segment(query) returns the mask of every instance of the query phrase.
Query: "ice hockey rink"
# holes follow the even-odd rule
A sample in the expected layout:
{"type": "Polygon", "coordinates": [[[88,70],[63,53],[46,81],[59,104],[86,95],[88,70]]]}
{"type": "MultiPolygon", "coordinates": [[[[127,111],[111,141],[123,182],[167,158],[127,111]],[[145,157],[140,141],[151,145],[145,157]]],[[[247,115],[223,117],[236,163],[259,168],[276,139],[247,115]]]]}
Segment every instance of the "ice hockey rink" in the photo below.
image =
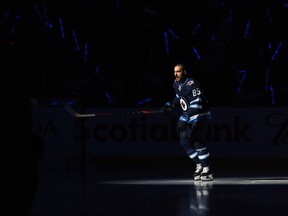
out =
{"type": "MultiPolygon", "coordinates": [[[[214,128],[219,129],[219,125],[226,125],[233,136],[216,136],[211,146],[211,165],[214,175],[214,181],[208,182],[194,182],[193,177],[195,166],[192,162],[181,150],[178,144],[170,140],[164,142],[133,140],[127,138],[119,142],[113,141],[106,130],[108,142],[96,140],[92,133],[103,121],[99,119],[88,119],[85,123],[85,128],[90,136],[84,141],[82,131],[71,117],[64,109],[54,110],[49,110],[48,115],[40,113],[40,132],[44,135],[46,143],[42,157],[39,164],[37,188],[29,216],[167,216],[288,216],[288,169],[286,127],[283,120],[283,116],[273,115],[276,120],[270,121],[270,109],[262,113],[258,110],[253,111],[253,120],[250,116],[250,110],[225,110],[225,115],[219,114],[219,121],[214,128]],[[227,137],[230,139],[221,141],[220,137],[227,137]],[[233,118],[241,114],[241,118],[233,118]],[[271,124],[265,123],[267,118],[271,124]],[[48,128],[47,134],[43,129],[48,128]],[[246,132],[245,128],[251,129],[246,132]],[[256,114],[259,114],[256,121],[256,114]],[[228,120],[224,121],[225,116],[228,120]]],[[[129,118],[105,118],[106,129],[118,128],[121,121],[121,128],[127,129],[131,121],[136,121],[134,116],[129,118]]],[[[165,128],[169,124],[168,119],[157,115],[144,121],[148,128],[155,128],[161,121],[165,128]]],[[[88,112],[97,112],[93,110],[88,112]]]]}
{"type": "Polygon", "coordinates": [[[266,161],[256,165],[244,163],[240,165],[227,161],[215,163],[214,172],[214,181],[205,182],[201,181],[193,181],[193,165],[186,161],[182,163],[170,161],[158,163],[144,162],[138,163],[130,160],[125,162],[102,162],[92,165],[75,169],[56,170],[50,169],[39,173],[39,184],[30,216],[66,215],[73,216],[90,216],[94,215],[107,216],[113,215],[158,216],[180,216],[241,215],[265,215],[269,216],[280,215],[287,215],[288,209],[288,177],[286,165],[280,166],[269,165],[266,161]]]}

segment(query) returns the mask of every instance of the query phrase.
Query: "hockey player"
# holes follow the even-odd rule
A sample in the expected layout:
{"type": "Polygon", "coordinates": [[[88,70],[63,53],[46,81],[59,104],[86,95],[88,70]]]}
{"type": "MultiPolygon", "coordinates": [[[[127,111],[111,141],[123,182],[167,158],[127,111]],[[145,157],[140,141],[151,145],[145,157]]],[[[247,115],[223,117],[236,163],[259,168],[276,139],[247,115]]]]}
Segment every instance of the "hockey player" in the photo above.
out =
{"type": "Polygon", "coordinates": [[[187,72],[184,64],[178,64],[174,66],[174,74],[175,78],[173,88],[176,94],[175,98],[171,102],[167,102],[162,108],[162,112],[169,113],[178,107],[181,108],[181,114],[178,120],[176,128],[181,145],[188,155],[196,164],[196,170],[194,173],[194,180],[212,181],[213,179],[209,158],[209,152],[206,145],[205,139],[208,125],[211,119],[211,114],[208,102],[203,92],[203,89],[198,81],[187,76],[187,72]]]}

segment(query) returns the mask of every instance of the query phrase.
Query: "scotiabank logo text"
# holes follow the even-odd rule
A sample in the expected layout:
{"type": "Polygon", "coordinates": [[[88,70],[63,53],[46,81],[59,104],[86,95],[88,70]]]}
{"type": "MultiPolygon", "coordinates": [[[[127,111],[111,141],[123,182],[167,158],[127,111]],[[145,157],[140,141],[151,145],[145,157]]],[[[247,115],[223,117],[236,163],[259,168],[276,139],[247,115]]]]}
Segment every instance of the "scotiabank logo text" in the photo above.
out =
{"type": "MultiPolygon", "coordinates": [[[[179,140],[176,133],[176,119],[172,117],[167,119],[163,118],[163,121],[158,122],[152,121],[148,121],[146,117],[141,118],[132,118],[128,121],[126,123],[122,122],[109,122],[105,123],[105,121],[100,122],[93,124],[88,123],[85,127],[85,139],[89,140],[93,139],[98,142],[125,142],[123,141],[132,142],[174,142],[179,140]]],[[[251,137],[254,133],[251,133],[251,126],[249,123],[241,122],[240,116],[234,116],[231,123],[211,124],[207,132],[207,142],[251,142],[251,137]]],[[[82,132],[81,128],[78,124],[78,137],[82,132]]]]}

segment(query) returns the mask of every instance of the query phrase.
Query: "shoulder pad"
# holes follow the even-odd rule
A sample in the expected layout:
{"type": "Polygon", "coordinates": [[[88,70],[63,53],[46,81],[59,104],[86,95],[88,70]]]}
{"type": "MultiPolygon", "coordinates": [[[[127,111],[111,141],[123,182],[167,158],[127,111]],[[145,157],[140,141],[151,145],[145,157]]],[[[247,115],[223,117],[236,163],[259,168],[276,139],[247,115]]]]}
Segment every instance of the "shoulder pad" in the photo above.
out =
{"type": "Polygon", "coordinates": [[[187,86],[188,84],[189,86],[195,83],[193,82],[195,81],[191,80],[187,82],[187,86]]]}

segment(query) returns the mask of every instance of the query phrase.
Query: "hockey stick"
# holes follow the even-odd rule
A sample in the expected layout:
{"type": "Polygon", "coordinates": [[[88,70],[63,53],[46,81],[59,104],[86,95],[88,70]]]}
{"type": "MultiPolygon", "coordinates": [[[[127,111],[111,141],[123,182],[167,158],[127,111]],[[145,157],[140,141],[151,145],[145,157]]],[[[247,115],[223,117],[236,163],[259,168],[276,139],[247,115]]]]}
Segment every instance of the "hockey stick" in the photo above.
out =
{"type": "Polygon", "coordinates": [[[161,110],[142,110],[138,111],[124,112],[110,112],[94,113],[82,114],[77,112],[72,109],[72,107],[67,104],[64,104],[64,107],[73,117],[78,118],[94,117],[99,116],[104,116],[121,115],[127,115],[144,114],[150,114],[163,113],[163,111],[161,110]]]}

